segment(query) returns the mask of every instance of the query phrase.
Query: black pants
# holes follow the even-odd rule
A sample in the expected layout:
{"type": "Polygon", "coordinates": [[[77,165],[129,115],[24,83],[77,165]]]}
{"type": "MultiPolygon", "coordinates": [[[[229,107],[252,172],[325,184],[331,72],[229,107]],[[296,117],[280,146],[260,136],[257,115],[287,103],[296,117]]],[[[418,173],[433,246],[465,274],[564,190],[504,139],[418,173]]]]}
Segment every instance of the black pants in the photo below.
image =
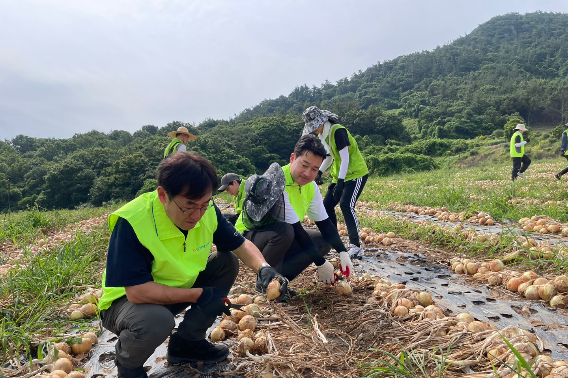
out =
{"type": "Polygon", "coordinates": [[[513,162],[512,177],[511,175],[513,181],[518,177],[518,173],[522,173],[526,171],[526,169],[530,166],[531,162],[530,158],[526,155],[521,156],[523,157],[514,157],[512,158],[513,162]]]}
{"type": "Polygon", "coordinates": [[[363,176],[363,177],[344,182],[344,189],[341,197],[338,203],[333,197],[333,192],[336,185],[333,183],[329,185],[328,190],[323,201],[327,213],[331,221],[337,226],[337,220],[335,212],[335,206],[339,203],[346,225],[350,240],[350,244],[360,246],[359,229],[359,225],[355,210],[355,204],[359,197],[367,181],[368,175],[363,176]]]}
{"type": "MultiPolygon", "coordinates": [[[[170,334],[175,325],[174,317],[192,304],[190,303],[181,303],[169,305],[147,304],[134,304],[128,301],[126,295],[113,302],[108,309],[101,311],[101,317],[103,326],[120,337],[115,345],[116,359],[121,365],[131,369],[143,366],[144,362],[152,355],[157,347],[163,343],[170,334]]],[[[211,252],[205,270],[201,272],[192,287],[203,287],[212,286],[220,289],[227,295],[237,276],[239,268],[238,258],[231,252],[211,252]]],[[[207,329],[214,323],[216,317],[207,317],[198,307],[192,306],[184,315],[183,321],[178,326],[178,334],[184,339],[194,341],[205,339],[207,329]]]]}
{"type": "MultiPolygon", "coordinates": [[[[559,177],[562,176],[567,173],[568,173],[568,168],[566,168],[564,169],[556,175],[559,177]]],[[[568,162],[568,156],[564,155],[563,156],[568,162]]]]}
{"type": "MultiPolygon", "coordinates": [[[[313,262],[309,255],[302,250],[294,237],[294,230],[290,224],[283,223],[282,226],[276,229],[267,231],[246,231],[243,235],[254,244],[262,253],[266,261],[278,272],[289,280],[294,279],[313,262]]],[[[320,232],[316,230],[306,230],[310,236],[320,254],[324,256],[330,252],[331,247],[324,239],[320,232]]]]}

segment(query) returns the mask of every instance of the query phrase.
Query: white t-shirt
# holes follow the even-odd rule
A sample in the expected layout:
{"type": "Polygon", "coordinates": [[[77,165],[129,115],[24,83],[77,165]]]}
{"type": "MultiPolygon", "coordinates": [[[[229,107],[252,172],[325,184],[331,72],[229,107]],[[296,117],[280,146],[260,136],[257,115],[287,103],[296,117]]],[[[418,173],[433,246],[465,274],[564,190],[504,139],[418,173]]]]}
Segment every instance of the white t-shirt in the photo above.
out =
{"type": "MultiPolygon", "coordinates": [[[[328,215],[323,204],[323,199],[320,191],[318,186],[313,182],[306,185],[314,185],[315,189],[315,193],[310,203],[307,213],[308,216],[311,221],[316,222],[324,220],[328,218],[328,215]]],[[[293,224],[304,219],[300,220],[297,215],[289,200],[288,194],[284,189],[285,215],[285,222],[289,224],[293,224]]]]}

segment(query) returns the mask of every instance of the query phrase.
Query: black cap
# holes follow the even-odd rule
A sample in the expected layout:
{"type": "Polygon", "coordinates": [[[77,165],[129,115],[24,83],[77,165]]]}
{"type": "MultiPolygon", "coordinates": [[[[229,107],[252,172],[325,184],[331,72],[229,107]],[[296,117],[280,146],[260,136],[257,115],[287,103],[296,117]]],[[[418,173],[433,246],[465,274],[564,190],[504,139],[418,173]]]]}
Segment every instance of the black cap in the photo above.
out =
{"type": "Polygon", "coordinates": [[[240,181],[240,177],[237,174],[233,173],[227,173],[222,177],[221,181],[221,185],[218,189],[219,192],[223,192],[227,187],[230,184],[235,180],[236,180],[240,181]]]}

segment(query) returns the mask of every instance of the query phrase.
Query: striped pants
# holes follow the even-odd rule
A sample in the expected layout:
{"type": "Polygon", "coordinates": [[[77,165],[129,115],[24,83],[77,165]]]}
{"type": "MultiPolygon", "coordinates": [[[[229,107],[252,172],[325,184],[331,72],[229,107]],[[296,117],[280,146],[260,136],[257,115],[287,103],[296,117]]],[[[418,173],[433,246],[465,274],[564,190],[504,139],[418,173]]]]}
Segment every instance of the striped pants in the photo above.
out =
{"type": "Polygon", "coordinates": [[[364,176],[359,178],[344,182],[344,189],[339,202],[335,201],[333,197],[333,192],[336,185],[335,182],[329,185],[327,192],[323,201],[326,211],[331,221],[337,226],[337,221],[335,211],[335,206],[339,203],[346,225],[349,234],[350,244],[360,246],[359,229],[359,225],[355,210],[355,204],[359,197],[365,185],[369,175],[364,176]]]}

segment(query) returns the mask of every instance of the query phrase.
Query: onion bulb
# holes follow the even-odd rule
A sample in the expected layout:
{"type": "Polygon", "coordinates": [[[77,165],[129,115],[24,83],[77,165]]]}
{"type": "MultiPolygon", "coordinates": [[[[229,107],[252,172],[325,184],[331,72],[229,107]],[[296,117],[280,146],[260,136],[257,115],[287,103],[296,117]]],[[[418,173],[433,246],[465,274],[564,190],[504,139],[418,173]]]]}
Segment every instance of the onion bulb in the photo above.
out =
{"type": "Polygon", "coordinates": [[[267,297],[269,300],[273,300],[277,298],[281,295],[280,288],[281,290],[281,285],[279,281],[277,280],[272,280],[267,287],[266,292],[267,297]]]}
{"type": "Polygon", "coordinates": [[[477,263],[473,262],[470,262],[466,264],[465,269],[468,275],[473,275],[476,273],[477,273],[479,266],[477,263]]]}
{"type": "Polygon", "coordinates": [[[504,269],[505,265],[504,264],[501,260],[497,259],[490,261],[490,270],[494,272],[498,272],[504,269]]]}
{"type": "Polygon", "coordinates": [[[95,332],[89,331],[91,332],[87,332],[81,337],[85,338],[89,338],[91,341],[93,345],[99,344],[98,343],[98,338],[95,332]]]}
{"type": "Polygon", "coordinates": [[[519,286],[522,282],[519,277],[514,277],[510,279],[509,280],[507,283],[507,289],[513,291],[517,291],[519,286]]]}
{"type": "Polygon", "coordinates": [[[352,289],[349,283],[345,281],[338,281],[335,286],[336,292],[338,295],[343,296],[351,296],[352,294],[352,289]]]}
{"type": "Polygon", "coordinates": [[[65,371],[61,370],[54,370],[50,372],[50,377],[58,377],[63,378],[67,377],[68,374],[65,371]]]}
{"type": "Polygon", "coordinates": [[[65,342],[55,343],[56,348],[68,354],[71,353],[71,349],[69,345],[65,342]]]}
{"type": "Polygon", "coordinates": [[[237,299],[237,303],[247,305],[253,303],[253,300],[251,296],[247,294],[241,294],[237,299]]]}
{"type": "Polygon", "coordinates": [[[396,237],[396,234],[393,232],[389,232],[385,235],[389,238],[391,238],[391,239],[396,237]]]}
{"type": "Polygon", "coordinates": [[[544,285],[548,283],[548,281],[547,279],[543,277],[539,277],[534,280],[533,285],[544,285]]]}
{"type": "Polygon", "coordinates": [[[247,337],[254,340],[254,334],[253,330],[249,329],[245,329],[245,330],[239,332],[237,339],[239,342],[242,338],[247,337]]]}
{"type": "Polygon", "coordinates": [[[567,306],[568,302],[565,297],[565,296],[559,294],[559,295],[554,296],[550,301],[550,305],[553,307],[558,308],[564,308],[567,306]]]}
{"type": "Polygon", "coordinates": [[[539,277],[538,276],[534,271],[526,271],[521,275],[521,279],[523,282],[527,282],[531,280],[534,280],[539,277]]]}
{"type": "Polygon", "coordinates": [[[551,300],[551,298],[557,294],[557,290],[555,289],[554,285],[550,284],[545,284],[538,287],[538,292],[540,299],[547,301],[551,300]]]}
{"type": "Polygon", "coordinates": [[[475,321],[474,317],[468,313],[461,313],[457,315],[456,316],[457,321],[463,323],[468,323],[468,324],[474,321],[475,321]]]}
{"type": "Polygon", "coordinates": [[[54,362],[53,366],[53,370],[61,370],[65,371],[68,375],[73,369],[73,365],[71,361],[70,361],[66,358],[59,358],[54,362]]]}
{"type": "Polygon", "coordinates": [[[245,356],[247,351],[252,351],[253,347],[254,349],[254,344],[253,340],[247,337],[243,337],[240,341],[237,347],[237,353],[244,356],[244,354],[245,356]]]}
{"type": "Polygon", "coordinates": [[[66,378],[85,378],[86,376],[85,374],[79,371],[73,371],[69,373],[66,378]]]}
{"type": "Polygon", "coordinates": [[[468,331],[472,332],[473,333],[477,333],[482,332],[488,330],[488,326],[486,323],[479,321],[474,321],[470,323],[467,326],[468,331]]]}
{"type": "Polygon", "coordinates": [[[84,316],[83,312],[79,310],[75,310],[71,312],[70,316],[70,320],[74,321],[75,320],[82,319],[84,316]]]}
{"type": "Polygon", "coordinates": [[[433,304],[433,302],[431,294],[427,292],[419,292],[416,296],[417,301],[421,304],[420,305],[425,307],[433,304]]]}
{"type": "Polygon", "coordinates": [[[96,305],[89,303],[85,304],[80,308],[80,311],[88,317],[92,317],[96,315],[97,309],[96,305]]]}
{"type": "Polygon", "coordinates": [[[225,331],[220,326],[216,326],[218,327],[214,328],[210,335],[210,338],[212,342],[216,342],[224,340],[226,337],[225,331]]]}
{"type": "Polygon", "coordinates": [[[410,300],[406,298],[401,298],[397,300],[397,306],[403,306],[408,308],[409,309],[413,307],[414,307],[414,303],[410,300]]]}
{"type": "Polygon", "coordinates": [[[394,314],[399,317],[403,317],[409,314],[409,310],[407,307],[400,305],[394,309],[394,314]]]}
{"type": "Polygon", "coordinates": [[[533,285],[532,285],[528,287],[527,287],[524,293],[524,295],[527,299],[532,300],[536,300],[540,299],[538,292],[538,287],[533,285]]]}
{"type": "Polygon", "coordinates": [[[225,319],[220,322],[219,327],[220,327],[225,331],[228,336],[230,336],[236,333],[237,331],[237,324],[230,319],[225,319]]]}
{"type": "Polygon", "coordinates": [[[259,354],[264,354],[268,353],[269,346],[267,338],[263,336],[259,337],[257,337],[254,342],[254,351],[259,354]]]}
{"type": "Polygon", "coordinates": [[[80,343],[75,343],[71,345],[71,352],[75,355],[83,354],[87,353],[91,350],[92,346],[92,341],[88,338],[82,338],[82,342],[80,343]]]}
{"type": "Polygon", "coordinates": [[[525,292],[528,287],[532,285],[533,280],[529,280],[531,281],[523,282],[523,283],[519,285],[517,290],[519,294],[524,295],[525,292]]]}
{"type": "Polygon", "coordinates": [[[253,332],[256,327],[256,320],[253,316],[249,315],[246,315],[239,321],[238,326],[239,330],[244,331],[242,330],[248,329],[252,330],[253,332]]]}
{"type": "Polygon", "coordinates": [[[563,293],[568,292],[568,277],[565,275],[561,275],[563,276],[559,276],[554,279],[553,283],[556,289],[561,293],[563,293]]]}
{"type": "Polygon", "coordinates": [[[238,323],[239,323],[242,318],[248,314],[247,312],[237,309],[230,309],[231,315],[230,317],[233,322],[238,323]]]}
{"type": "Polygon", "coordinates": [[[491,286],[497,286],[501,284],[502,282],[502,276],[499,274],[493,274],[489,276],[488,277],[488,284],[491,286]]]}

